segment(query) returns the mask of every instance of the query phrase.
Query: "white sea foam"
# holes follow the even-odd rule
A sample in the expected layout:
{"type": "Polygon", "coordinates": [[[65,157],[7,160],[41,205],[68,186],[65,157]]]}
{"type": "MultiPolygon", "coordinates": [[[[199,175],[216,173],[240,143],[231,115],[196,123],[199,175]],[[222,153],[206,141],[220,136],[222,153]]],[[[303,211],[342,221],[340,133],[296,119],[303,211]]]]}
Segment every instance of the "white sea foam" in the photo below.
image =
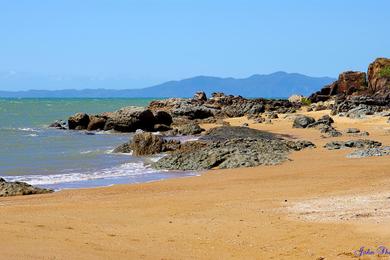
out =
{"type": "Polygon", "coordinates": [[[5,178],[9,181],[19,181],[26,182],[32,185],[45,185],[76,182],[95,180],[102,179],[112,179],[124,177],[130,177],[140,175],[144,175],[154,173],[158,172],[157,171],[145,166],[141,161],[137,163],[129,163],[123,164],[117,167],[110,168],[99,170],[94,172],[86,173],[69,173],[49,175],[36,175],[14,176],[8,176],[5,178]]]}
{"type": "Polygon", "coordinates": [[[31,132],[39,132],[39,130],[31,128],[17,128],[16,130],[20,131],[31,132]]]}

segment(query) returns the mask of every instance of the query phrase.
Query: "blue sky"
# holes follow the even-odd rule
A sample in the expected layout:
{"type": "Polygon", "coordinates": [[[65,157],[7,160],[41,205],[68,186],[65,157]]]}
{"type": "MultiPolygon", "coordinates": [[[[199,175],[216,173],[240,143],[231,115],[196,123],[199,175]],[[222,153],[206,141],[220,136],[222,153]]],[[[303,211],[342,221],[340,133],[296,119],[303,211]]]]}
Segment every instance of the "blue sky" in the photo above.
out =
{"type": "Polygon", "coordinates": [[[254,74],[263,74],[279,71],[297,72],[314,76],[337,76],[339,72],[347,70],[366,70],[368,63],[378,56],[390,56],[390,36],[389,21],[390,0],[363,0],[305,0],[285,1],[237,0],[92,0],[0,0],[0,72],[21,72],[36,75],[54,75],[63,77],[126,78],[132,82],[133,87],[142,87],[168,80],[185,78],[200,75],[244,77],[254,74]]]}

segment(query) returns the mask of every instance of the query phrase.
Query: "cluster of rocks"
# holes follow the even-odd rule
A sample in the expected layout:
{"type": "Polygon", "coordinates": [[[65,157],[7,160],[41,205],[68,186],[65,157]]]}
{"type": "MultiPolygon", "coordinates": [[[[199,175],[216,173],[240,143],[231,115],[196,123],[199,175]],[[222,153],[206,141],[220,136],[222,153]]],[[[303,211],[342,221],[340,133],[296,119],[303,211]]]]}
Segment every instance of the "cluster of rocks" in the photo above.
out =
{"type": "Polygon", "coordinates": [[[273,165],[281,163],[288,159],[288,154],[292,151],[297,151],[309,147],[315,147],[314,144],[308,141],[291,141],[285,140],[270,133],[243,127],[228,127],[226,126],[213,129],[209,131],[197,141],[189,142],[185,143],[179,148],[156,162],[153,166],[158,169],[177,170],[200,170],[209,169],[217,167],[222,169],[227,168],[250,167],[261,165],[273,165]]]}
{"type": "Polygon", "coordinates": [[[297,151],[309,147],[315,147],[314,144],[308,141],[297,141],[285,140],[271,133],[252,129],[245,127],[234,127],[225,126],[214,128],[208,131],[196,141],[181,142],[177,140],[169,139],[165,139],[163,136],[145,132],[137,132],[129,142],[120,146],[113,151],[115,152],[128,153],[132,152],[135,155],[150,155],[163,152],[169,152],[166,156],[152,165],[157,169],[174,170],[199,170],[210,169],[215,167],[222,168],[227,168],[248,167],[260,165],[271,165],[278,164],[286,160],[290,151],[297,151]]]}
{"type": "Polygon", "coordinates": [[[335,129],[332,125],[334,121],[329,115],[325,115],[316,121],[313,117],[303,115],[299,115],[295,117],[292,128],[315,128],[320,130],[320,132],[324,134],[323,137],[335,137],[340,136],[343,134],[341,132],[335,129]]]}
{"type": "Polygon", "coordinates": [[[197,92],[193,99],[179,98],[174,98],[162,100],[152,101],[148,108],[152,110],[157,110],[161,109],[170,113],[174,118],[179,117],[184,117],[191,120],[198,119],[203,119],[211,117],[219,118],[248,116],[257,115],[269,111],[273,111],[277,113],[294,113],[300,106],[299,104],[295,104],[287,100],[261,99],[248,99],[240,96],[226,95],[223,93],[213,93],[209,99],[204,92],[197,92]]]}
{"type": "Polygon", "coordinates": [[[99,130],[105,130],[103,131],[113,130],[121,132],[134,132],[139,129],[150,131],[169,130],[172,123],[172,118],[169,113],[162,111],[155,111],[154,114],[151,110],[137,107],[126,107],[117,111],[104,113],[97,115],[89,115],[85,113],[78,113],[68,118],[68,128],[71,130],[86,130],[90,131],[99,130]]]}
{"type": "Polygon", "coordinates": [[[350,148],[372,148],[379,147],[383,144],[381,143],[373,140],[359,139],[359,140],[339,141],[334,141],[327,143],[324,147],[328,149],[329,150],[334,150],[350,148]]]}
{"type": "Polygon", "coordinates": [[[8,182],[2,178],[0,178],[0,197],[14,196],[21,195],[26,195],[41,194],[50,193],[54,190],[38,188],[23,182],[8,182]]]}
{"type": "Polygon", "coordinates": [[[367,115],[371,115],[390,108],[390,59],[384,58],[378,58],[369,65],[367,73],[363,72],[349,71],[340,74],[338,80],[329,85],[326,86],[319,91],[311,95],[308,99],[313,103],[326,102],[333,99],[336,103],[331,107],[332,111],[332,115],[337,115],[336,114],[353,118],[362,118],[367,115]]]}
{"type": "Polygon", "coordinates": [[[300,108],[300,104],[291,102],[287,100],[261,99],[247,99],[240,96],[226,95],[223,93],[213,93],[211,98],[208,98],[204,92],[197,92],[193,98],[174,98],[152,101],[147,108],[131,107],[126,107],[114,112],[108,112],[95,115],[89,115],[85,113],[78,113],[68,118],[67,122],[57,121],[49,126],[60,129],[81,130],[85,130],[89,131],[102,130],[106,131],[111,130],[122,132],[134,132],[139,129],[151,132],[166,132],[166,135],[186,135],[199,134],[202,130],[196,123],[221,123],[223,118],[247,116],[253,118],[258,118],[259,122],[263,122],[260,118],[265,117],[264,121],[277,118],[279,113],[292,113],[300,108]]]}

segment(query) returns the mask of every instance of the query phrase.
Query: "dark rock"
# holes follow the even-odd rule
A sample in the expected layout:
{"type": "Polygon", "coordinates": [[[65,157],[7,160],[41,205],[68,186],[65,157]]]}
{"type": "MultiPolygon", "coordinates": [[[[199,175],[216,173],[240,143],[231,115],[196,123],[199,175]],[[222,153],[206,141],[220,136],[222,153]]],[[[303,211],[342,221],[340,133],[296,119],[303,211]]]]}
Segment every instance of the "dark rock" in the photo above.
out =
{"type": "Polygon", "coordinates": [[[381,143],[376,141],[363,139],[359,139],[361,140],[340,141],[335,141],[325,144],[327,145],[323,146],[329,150],[341,149],[350,148],[371,148],[378,147],[382,145],[381,143]]]}
{"type": "Polygon", "coordinates": [[[293,124],[293,128],[305,128],[309,126],[311,124],[315,122],[315,119],[311,117],[302,115],[295,117],[293,124]]]}
{"type": "Polygon", "coordinates": [[[334,120],[328,115],[324,115],[318,120],[312,123],[307,126],[309,128],[318,127],[322,128],[324,126],[328,126],[330,127],[334,122],[334,120]]]}
{"type": "Polygon", "coordinates": [[[164,111],[158,111],[154,114],[155,118],[155,122],[156,124],[160,124],[164,125],[169,126],[171,125],[173,121],[172,117],[168,112],[164,111]]]}
{"type": "Polygon", "coordinates": [[[23,195],[44,194],[53,192],[53,190],[47,189],[38,188],[23,182],[8,182],[1,178],[0,179],[0,197],[14,196],[23,195]]]}
{"type": "Polygon", "coordinates": [[[155,124],[153,130],[156,131],[163,132],[168,131],[173,129],[170,126],[162,124],[155,124]]]}
{"type": "Polygon", "coordinates": [[[348,128],[346,131],[346,133],[353,134],[360,133],[360,130],[356,128],[348,128]]]}
{"type": "Polygon", "coordinates": [[[362,158],[376,156],[383,156],[390,155],[390,146],[384,146],[386,147],[372,148],[364,149],[355,151],[351,153],[346,156],[348,158],[362,158]]]}
{"type": "Polygon", "coordinates": [[[70,130],[82,130],[87,129],[90,119],[88,115],[84,113],[78,113],[68,118],[68,126],[70,130]]]}
{"type": "MultiPolygon", "coordinates": [[[[284,140],[270,139],[233,138],[229,140],[224,140],[202,143],[202,141],[193,142],[192,147],[184,151],[180,150],[174,152],[156,162],[153,166],[158,169],[181,170],[200,170],[209,169],[217,167],[222,169],[227,168],[250,167],[261,165],[273,165],[281,163],[287,160],[287,155],[292,149],[284,140]]],[[[296,145],[293,149],[299,149],[301,145],[296,145]]]]}
{"type": "Polygon", "coordinates": [[[103,130],[105,126],[107,119],[107,118],[99,116],[90,116],[90,120],[88,125],[87,128],[88,131],[101,130],[103,130]]]}
{"type": "Polygon", "coordinates": [[[337,137],[342,136],[342,133],[334,128],[333,126],[324,125],[323,124],[321,128],[320,126],[320,132],[325,134],[326,135],[322,137],[337,137]]]}
{"type": "Polygon", "coordinates": [[[109,116],[104,129],[105,131],[110,130],[115,130],[121,132],[134,132],[138,129],[145,130],[153,130],[156,120],[152,112],[147,109],[131,107],[126,107],[128,108],[123,108],[113,113],[109,116]]]}

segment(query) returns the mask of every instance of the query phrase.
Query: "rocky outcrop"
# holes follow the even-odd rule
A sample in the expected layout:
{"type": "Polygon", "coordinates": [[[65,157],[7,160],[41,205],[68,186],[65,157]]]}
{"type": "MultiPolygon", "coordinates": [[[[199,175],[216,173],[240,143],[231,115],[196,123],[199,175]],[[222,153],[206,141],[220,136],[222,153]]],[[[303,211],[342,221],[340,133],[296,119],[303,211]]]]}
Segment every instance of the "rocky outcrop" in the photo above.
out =
{"type": "Polygon", "coordinates": [[[139,129],[149,131],[166,131],[171,130],[170,126],[173,120],[170,114],[164,111],[155,111],[154,113],[148,109],[137,107],[126,107],[114,112],[108,112],[97,115],[88,115],[84,113],[78,113],[73,116],[69,117],[68,121],[69,129],[94,131],[97,130],[114,130],[120,132],[134,132],[139,129]]]}
{"type": "Polygon", "coordinates": [[[0,177],[0,197],[14,196],[23,195],[44,194],[53,192],[53,190],[47,189],[38,188],[23,182],[8,182],[0,177]]]}
{"type": "Polygon", "coordinates": [[[327,145],[323,146],[329,150],[333,150],[349,148],[371,148],[378,147],[382,145],[381,143],[376,141],[363,139],[359,139],[361,140],[340,141],[335,141],[325,144],[327,145]]]}
{"type": "Polygon", "coordinates": [[[171,114],[174,118],[179,117],[185,117],[190,120],[210,118],[211,117],[221,118],[230,117],[240,117],[246,115],[256,115],[265,111],[274,111],[277,113],[295,112],[296,109],[300,107],[300,104],[294,104],[286,100],[249,99],[238,96],[226,95],[222,93],[213,93],[211,98],[207,99],[201,92],[196,94],[193,99],[176,98],[154,101],[151,102],[148,108],[153,111],[158,110],[164,110],[171,114]]]}
{"type": "Polygon", "coordinates": [[[355,94],[364,93],[368,90],[366,77],[366,73],[362,72],[351,71],[347,71],[340,74],[337,81],[336,81],[331,84],[326,86],[319,91],[311,95],[308,99],[313,103],[329,100],[332,96],[339,95],[350,95],[355,94]]]}
{"type": "Polygon", "coordinates": [[[352,118],[363,118],[367,115],[372,115],[380,112],[384,110],[389,108],[390,103],[388,102],[390,101],[380,97],[372,96],[349,96],[351,97],[337,99],[333,108],[331,112],[332,115],[343,115],[352,118]]]}
{"type": "Polygon", "coordinates": [[[385,95],[390,98],[390,59],[384,58],[379,58],[369,65],[368,72],[368,86],[372,94],[373,93],[377,93],[381,95],[385,95]]]}
{"type": "Polygon", "coordinates": [[[286,161],[289,153],[294,150],[299,150],[308,147],[316,147],[311,142],[305,141],[286,141],[272,134],[244,127],[222,127],[213,129],[208,132],[198,141],[190,142],[161,159],[153,165],[157,169],[180,170],[201,170],[215,168],[227,168],[250,167],[261,165],[274,165],[286,161]]]}
{"type": "Polygon", "coordinates": [[[367,73],[361,72],[353,72],[351,71],[340,74],[338,80],[331,84],[326,86],[319,91],[311,95],[308,99],[313,103],[317,103],[321,101],[324,101],[335,98],[336,102],[332,109],[332,114],[338,114],[345,115],[352,118],[360,118],[374,113],[379,112],[385,108],[390,108],[390,59],[384,58],[378,58],[369,65],[367,73]]]}
{"type": "Polygon", "coordinates": [[[76,113],[76,114],[68,118],[68,126],[70,130],[82,130],[87,129],[90,119],[88,115],[84,113],[76,113]]]}

